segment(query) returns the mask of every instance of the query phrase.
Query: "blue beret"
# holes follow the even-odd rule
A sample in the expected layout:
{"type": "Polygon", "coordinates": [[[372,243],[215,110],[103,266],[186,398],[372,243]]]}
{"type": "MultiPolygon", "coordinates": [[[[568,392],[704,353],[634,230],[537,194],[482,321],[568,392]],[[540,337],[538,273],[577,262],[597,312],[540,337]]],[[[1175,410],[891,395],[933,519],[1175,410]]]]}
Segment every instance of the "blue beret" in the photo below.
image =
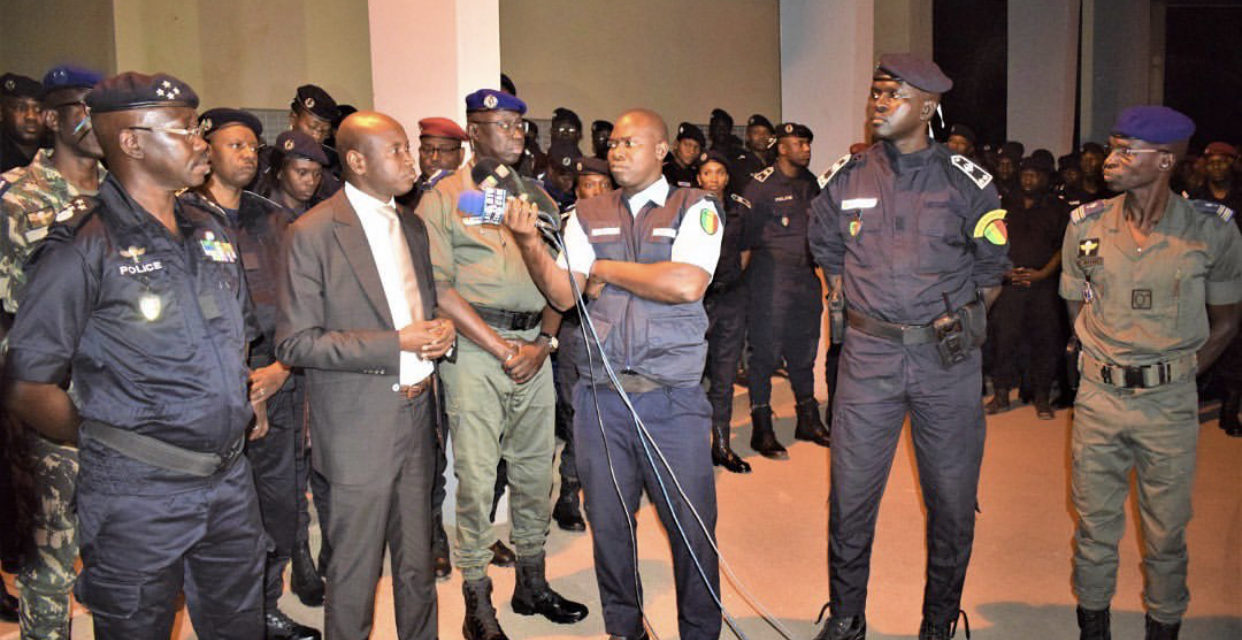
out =
{"type": "Polygon", "coordinates": [[[808,142],[813,141],[813,133],[807,126],[797,123],[787,122],[779,125],[774,132],[777,139],[784,137],[795,137],[807,139],[808,142]]]}
{"type": "Polygon", "coordinates": [[[597,174],[611,177],[609,166],[606,160],[593,157],[584,157],[578,159],[575,166],[578,175],[587,174],[597,174]]]}
{"type": "Polygon", "coordinates": [[[692,139],[698,141],[701,146],[706,144],[706,139],[701,129],[697,126],[688,122],[682,122],[678,127],[675,139],[679,141],[683,139],[692,139]]]}
{"type": "Polygon", "coordinates": [[[0,78],[0,96],[9,97],[16,97],[39,98],[42,91],[42,85],[37,81],[32,78],[23,75],[10,73],[5,73],[0,78]]]}
{"type": "Polygon", "coordinates": [[[126,72],[101,80],[85,98],[87,105],[93,113],[164,107],[187,107],[195,110],[199,103],[198,97],[190,86],[170,75],[162,73],[148,75],[135,72],[126,72]]]}
{"type": "Polygon", "coordinates": [[[952,82],[934,62],[909,53],[881,54],[873,79],[894,79],[903,81],[910,85],[927,92],[940,94],[948,91],[954,86],[952,82]]]}
{"type": "Polygon", "coordinates": [[[52,92],[63,89],[90,88],[94,86],[103,79],[102,74],[88,69],[67,65],[61,65],[50,70],[43,76],[42,89],[42,96],[45,97],[52,92]]]}
{"type": "Polygon", "coordinates": [[[325,166],[330,163],[320,143],[301,130],[292,129],[283,132],[276,138],[275,147],[287,156],[291,154],[306,158],[325,166]]]}
{"type": "Polygon", "coordinates": [[[527,105],[517,97],[497,90],[489,89],[481,89],[466,96],[465,100],[467,113],[502,110],[512,111],[522,114],[526,113],[527,105]]]}
{"type": "Polygon", "coordinates": [[[298,86],[291,108],[300,108],[323,120],[331,122],[336,120],[340,114],[337,103],[324,89],[312,84],[298,86]]]}
{"type": "Polygon", "coordinates": [[[713,149],[700,154],[698,162],[700,166],[708,162],[716,162],[728,169],[730,166],[730,159],[722,152],[716,149],[713,149]]]}
{"type": "Polygon", "coordinates": [[[203,127],[205,137],[231,124],[240,124],[250,129],[257,137],[261,137],[263,128],[258,118],[249,112],[240,109],[224,108],[213,108],[201,114],[198,121],[203,127]]]}
{"type": "Polygon", "coordinates": [[[1112,130],[1113,134],[1123,137],[1138,139],[1157,144],[1189,140],[1195,130],[1195,124],[1188,116],[1168,107],[1151,105],[1129,107],[1121,112],[1112,130]]]}

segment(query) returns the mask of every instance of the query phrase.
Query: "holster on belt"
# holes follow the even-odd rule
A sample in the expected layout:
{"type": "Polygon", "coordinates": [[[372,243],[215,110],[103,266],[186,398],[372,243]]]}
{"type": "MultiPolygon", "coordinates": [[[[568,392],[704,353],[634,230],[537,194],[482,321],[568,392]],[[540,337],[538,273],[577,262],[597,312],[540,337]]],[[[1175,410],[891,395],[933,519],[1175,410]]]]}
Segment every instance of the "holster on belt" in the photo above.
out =
{"type": "Polygon", "coordinates": [[[909,325],[889,322],[870,317],[852,308],[846,308],[845,313],[849,326],[869,335],[905,345],[935,344],[943,365],[948,367],[965,359],[970,351],[981,346],[986,339],[986,307],[981,301],[976,300],[939,316],[928,325],[909,325]]]}

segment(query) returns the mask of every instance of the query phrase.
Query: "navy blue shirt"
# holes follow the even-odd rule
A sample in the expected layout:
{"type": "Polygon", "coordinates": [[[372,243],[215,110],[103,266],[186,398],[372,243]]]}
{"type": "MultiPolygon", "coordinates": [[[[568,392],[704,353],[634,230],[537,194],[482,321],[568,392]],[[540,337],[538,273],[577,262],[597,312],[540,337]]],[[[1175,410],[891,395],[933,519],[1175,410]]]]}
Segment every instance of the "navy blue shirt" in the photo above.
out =
{"type": "Polygon", "coordinates": [[[254,327],[248,323],[248,296],[236,250],[222,221],[209,211],[179,200],[175,210],[179,234],[174,235],[127,194],[113,175],[108,175],[95,198],[76,200],[77,214],[54,227],[29,262],[29,281],[9,339],[7,374],[27,382],[59,384],[71,375],[81,418],[135,431],[187,449],[221,453],[242,436],[253,414],[247,395],[246,345],[254,327]]]}
{"type": "Polygon", "coordinates": [[[996,222],[1001,207],[991,175],[965,158],[934,142],[925,150],[903,155],[886,141],[854,156],[827,178],[825,188],[812,204],[809,238],[811,251],[826,275],[842,275],[847,304],[868,316],[893,323],[924,325],[945,312],[944,294],[955,309],[975,299],[977,289],[1000,286],[1010,264],[1003,220],[996,222]]]}
{"type": "Polygon", "coordinates": [[[745,217],[741,249],[769,254],[779,265],[804,266],[812,264],[808,246],[808,219],[811,201],[820,193],[815,176],[804,168],[792,177],[787,177],[774,166],[757,173],[742,194],[751,206],[745,217]]]}

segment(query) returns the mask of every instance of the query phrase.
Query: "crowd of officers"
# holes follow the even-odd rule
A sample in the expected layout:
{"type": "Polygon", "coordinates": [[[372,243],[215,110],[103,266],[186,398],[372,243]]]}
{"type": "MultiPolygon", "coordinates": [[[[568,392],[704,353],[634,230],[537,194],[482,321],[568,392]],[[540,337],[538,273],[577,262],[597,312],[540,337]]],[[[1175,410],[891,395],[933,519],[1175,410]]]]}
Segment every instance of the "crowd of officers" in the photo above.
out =
{"type": "Polygon", "coordinates": [[[18,573],[20,602],[5,592],[0,615],[20,619],[23,638],[69,638],[69,592],[93,611],[97,638],[167,637],[181,590],[201,638],[320,638],[277,608],[289,564],[292,589],[307,606],[325,606],[329,638],[367,637],[384,546],[391,550],[400,637],[436,636],[434,579],[462,571],[465,638],[502,639],[487,565],[517,566],[513,610],[565,624],[586,618],[588,608],[553,591],[544,574],[547,525],[592,533],[605,627],[614,638],[645,638],[632,542],[633,512],[644,487],[654,500],[674,550],[682,638],[719,636],[713,465],[741,474],[752,469],[730,445],[734,383],[749,387],[751,449],[769,459],[789,458],[773,429],[772,376],[787,376],[795,401],[795,438],[831,448],[831,615],[819,638],[863,639],[869,556],[880,496],[903,418],[910,414],[928,515],[928,583],[919,638],[949,638],[955,631],[973,531],[985,415],[1009,410],[1014,389],[1045,419],[1076,402],[1073,487],[1079,518],[1074,580],[1084,638],[1106,638],[1121,504],[1101,467],[1120,473],[1137,464],[1149,548],[1148,638],[1175,637],[1186,602],[1184,575],[1189,482],[1146,492],[1153,465],[1193,465],[1193,432],[1172,443],[1156,427],[1177,424],[1196,384],[1223,397],[1220,427],[1237,437],[1242,345],[1230,337],[1242,289],[1234,211],[1242,200],[1239,152],[1222,141],[1190,154],[1186,117],[1161,107],[1122,114],[1108,148],[1092,143],[1062,158],[1015,143],[984,145],[961,123],[937,144],[925,132],[949,80],[931,61],[895,54],[878,63],[867,111],[873,144],[858,143],[820,177],[809,171],[814,133],[805,125],[750,116],[741,140],[727,111],[714,109],[707,132],[685,121],[670,133],[657,114],[639,109],[585,128],[572,109],[555,109],[546,153],[511,82],[466,95],[467,127],[440,116],[420,120],[416,152],[395,120],[340,104],[315,84],[296,88],[286,129],[268,140],[256,116],[232,107],[199,111],[193,89],[170,75],[127,73],[109,78],[68,65],[50,70],[41,82],[11,73],[2,76],[0,278],[8,395],[0,508],[22,526],[3,528],[4,570],[18,573]],[[464,215],[464,195],[491,184],[512,195],[500,225],[464,215]],[[813,376],[826,307],[829,311],[828,406],[821,416],[813,376]],[[450,443],[457,485],[454,555],[441,518],[450,443]],[[503,492],[509,489],[513,549],[497,538],[493,522],[503,492]],[[310,554],[308,486],[323,535],[318,559],[310,554]],[[584,296],[600,349],[586,339],[575,284],[584,296]],[[640,454],[650,441],[672,460],[665,469],[640,454]],[[1100,454],[1119,440],[1144,442],[1139,452],[1100,454]],[[551,499],[556,440],[562,440],[559,493],[551,499]],[[547,223],[564,231],[563,248],[540,237],[547,223]],[[674,471],[685,492],[676,500],[661,492],[674,471]],[[1186,246],[1208,247],[1206,264],[1184,256],[1186,246]],[[1133,167],[1158,157],[1145,183],[1133,167]],[[632,411],[649,429],[645,439],[630,428],[632,411]],[[1124,277],[1110,269],[1120,260],[1136,261],[1124,277]],[[601,353],[620,371],[615,381],[601,365],[601,353]]]}

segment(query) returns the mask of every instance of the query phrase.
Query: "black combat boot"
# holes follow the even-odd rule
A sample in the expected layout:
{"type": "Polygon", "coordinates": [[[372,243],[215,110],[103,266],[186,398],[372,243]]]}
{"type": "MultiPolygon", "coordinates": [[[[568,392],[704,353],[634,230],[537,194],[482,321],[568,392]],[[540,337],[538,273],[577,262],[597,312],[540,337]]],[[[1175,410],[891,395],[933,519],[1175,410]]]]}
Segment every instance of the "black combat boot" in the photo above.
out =
{"type": "Polygon", "coordinates": [[[449,544],[444,526],[442,513],[437,512],[434,517],[434,524],[432,546],[434,565],[434,572],[437,579],[444,579],[450,576],[452,569],[449,544]]]}
{"type": "Polygon", "coordinates": [[[465,615],[463,623],[463,639],[468,640],[509,640],[499,625],[496,615],[496,611],[491,602],[492,584],[490,578],[486,576],[480,580],[470,581],[464,581],[462,588],[465,601],[465,615]]]}
{"type": "Polygon", "coordinates": [[[866,628],[865,615],[839,617],[831,616],[819,633],[815,636],[815,640],[866,640],[866,628]]]}
{"type": "Polygon", "coordinates": [[[559,496],[554,506],[552,516],[560,529],[568,531],[581,532],[586,530],[586,524],[581,514],[579,496],[579,486],[574,483],[562,482],[559,496]]]}
{"type": "Polygon", "coordinates": [[[491,564],[500,567],[508,568],[513,566],[515,561],[515,555],[513,551],[505,545],[499,538],[490,548],[493,553],[491,564]]]}
{"type": "Polygon", "coordinates": [[[1228,390],[1223,398],[1220,411],[1219,426],[1228,435],[1232,437],[1242,437],[1242,424],[1239,420],[1239,410],[1242,403],[1242,391],[1236,390],[1228,390]]]}
{"type": "Polygon", "coordinates": [[[1145,619],[1146,627],[1145,640],[1177,640],[1180,628],[1180,622],[1172,624],[1162,623],[1153,619],[1148,615],[1145,619]]]}
{"type": "Polygon", "coordinates": [[[1033,403],[1035,407],[1038,419],[1043,420],[1051,420],[1055,419],[1055,413],[1049,399],[1049,394],[1045,392],[1042,394],[1035,394],[1033,403]]]}
{"type": "MultiPolygon", "coordinates": [[[[937,622],[924,618],[921,624],[918,636],[919,640],[948,640],[956,635],[958,616],[955,616],[952,620],[937,622]]],[[[965,638],[968,640],[971,636],[968,620],[965,615],[965,612],[959,610],[959,615],[964,621],[965,638]]]]}
{"type": "Polygon", "coordinates": [[[728,471],[734,473],[750,473],[751,466],[733,451],[730,444],[730,425],[726,423],[712,423],[712,436],[711,451],[713,466],[722,466],[728,471]]]}
{"type": "Polygon", "coordinates": [[[995,391],[991,400],[985,404],[985,413],[989,415],[993,415],[1005,412],[1011,408],[1010,399],[1010,389],[1000,387],[996,387],[995,391]]]}
{"type": "Polygon", "coordinates": [[[821,421],[819,415],[819,409],[817,401],[813,397],[796,402],[796,418],[795,439],[808,441],[823,447],[830,447],[830,434],[821,421]]]}
{"type": "MultiPolygon", "coordinates": [[[[292,568],[290,588],[304,605],[311,607],[319,607],[323,605],[325,592],[324,581],[321,573],[317,571],[307,541],[296,547],[291,559],[292,568]]],[[[326,574],[326,567],[322,568],[326,574]]]]}
{"type": "Polygon", "coordinates": [[[1110,621],[1110,612],[1108,608],[1101,610],[1087,610],[1080,606],[1075,609],[1080,630],[1080,640],[1111,640],[1110,621]]]}
{"type": "Polygon", "coordinates": [[[554,623],[565,624],[575,623],[587,617],[589,611],[585,605],[566,599],[552,589],[547,581],[545,571],[545,554],[541,552],[535,556],[518,559],[516,565],[516,581],[511,603],[514,612],[523,615],[540,614],[554,623]]]}
{"type": "Polygon", "coordinates": [[[311,627],[299,624],[277,608],[268,611],[265,615],[265,640],[321,640],[321,632],[311,627]]]}
{"type": "Polygon", "coordinates": [[[751,408],[752,432],[750,444],[753,450],[767,458],[782,460],[788,459],[788,452],[775,437],[772,424],[772,412],[770,406],[764,405],[751,408]]]}

